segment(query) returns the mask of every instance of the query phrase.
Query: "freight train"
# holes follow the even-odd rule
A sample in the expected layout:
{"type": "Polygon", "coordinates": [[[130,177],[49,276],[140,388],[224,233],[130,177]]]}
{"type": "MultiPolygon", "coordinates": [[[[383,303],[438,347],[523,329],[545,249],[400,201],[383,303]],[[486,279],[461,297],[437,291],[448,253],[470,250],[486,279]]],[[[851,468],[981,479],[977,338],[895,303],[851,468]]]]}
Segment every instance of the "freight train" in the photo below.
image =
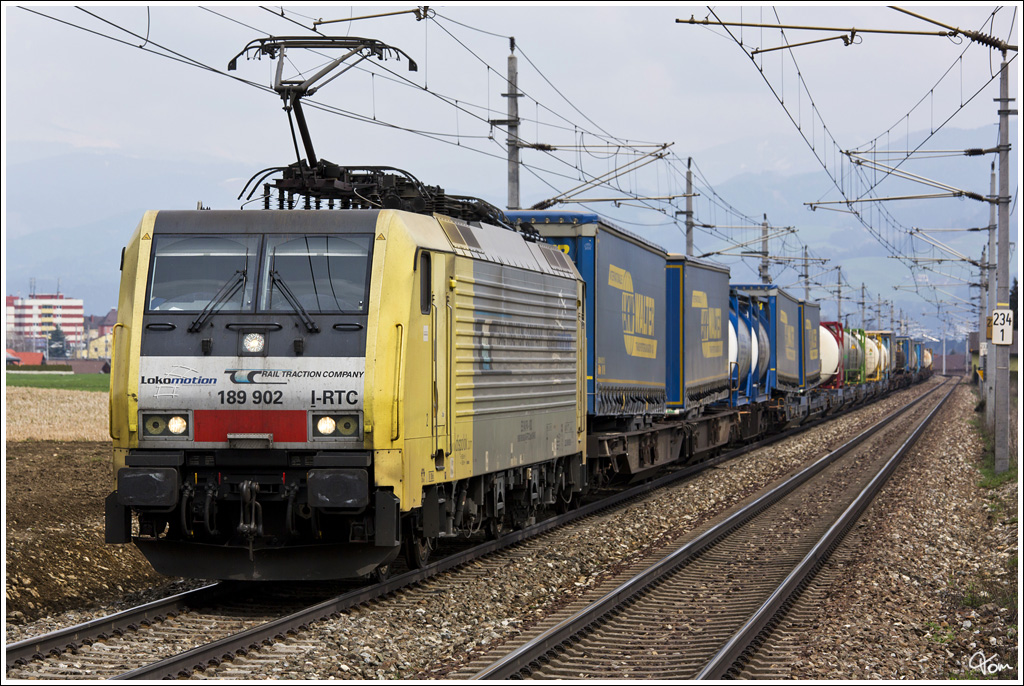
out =
{"type": "Polygon", "coordinates": [[[665,251],[594,214],[544,211],[503,212],[477,200],[450,197],[398,170],[330,168],[329,192],[308,193],[296,201],[285,173],[274,210],[268,185],[262,210],[147,212],[124,249],[109,396],[115,487],[105,501],[107,542],[136,544],[159,573],[216,579],[327,579],[384,574],[401,553],[412,567],[423,567],[437,538],[527,526],[545,509],[569,509],[596,486],[645,479],[662,465],[699,460],[727,446],[854,405],[926,374],[930,365],[919,343],[881,331],[844,330],[838,323],[819,322],[819,308],[770,285],[731,284],[728,269],[665,251]]]}

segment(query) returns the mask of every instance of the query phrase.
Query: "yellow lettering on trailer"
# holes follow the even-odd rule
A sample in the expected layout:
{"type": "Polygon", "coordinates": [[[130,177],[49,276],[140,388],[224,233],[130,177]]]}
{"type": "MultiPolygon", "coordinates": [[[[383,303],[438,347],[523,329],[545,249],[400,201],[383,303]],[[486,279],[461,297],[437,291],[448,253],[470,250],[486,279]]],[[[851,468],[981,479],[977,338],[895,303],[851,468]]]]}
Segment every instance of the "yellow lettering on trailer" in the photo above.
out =
{"type": "Polygon", "coordinates": [[[657,341],[655,337],[654,327],[656,315],[656,302],[653,297],[634,291],[631,272],[609,264],[608,285],[623,291],[621,295],[621,322],[626,352],[628,356],[649,359],[657,359],[657,341]]]}

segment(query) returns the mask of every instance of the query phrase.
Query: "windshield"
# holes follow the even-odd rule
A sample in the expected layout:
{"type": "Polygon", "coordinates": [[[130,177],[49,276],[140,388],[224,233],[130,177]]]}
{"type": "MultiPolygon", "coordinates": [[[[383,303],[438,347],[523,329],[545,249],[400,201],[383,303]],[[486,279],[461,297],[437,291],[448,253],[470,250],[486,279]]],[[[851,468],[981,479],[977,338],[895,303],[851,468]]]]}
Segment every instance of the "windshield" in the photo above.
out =
{"type": "Polygon", "coordinates": [[[252,309],[253,271],[249,269],[250,258],[254,263],[258,253],[259,237],[243,235],[235,236],[197,236],[164,235],[155,237],[153,266],[151,275],[149,309],[153,311],[202,311],[220,292],[226,283],[238,278],[238,274],[247,275],[241,288],[237,288],[216,310],[221,311],[243,311],[252,309]]]}
{"type": "Polygon", "coordinates": [[[279,283],[283,282],[300,305],[308,312],[362,312],[366,311],[367,280],[372,234],[347,234],[342,236],[269,236],[262,272],[263,277],[260,309],[264,311],[294,311],[279,283]]]}

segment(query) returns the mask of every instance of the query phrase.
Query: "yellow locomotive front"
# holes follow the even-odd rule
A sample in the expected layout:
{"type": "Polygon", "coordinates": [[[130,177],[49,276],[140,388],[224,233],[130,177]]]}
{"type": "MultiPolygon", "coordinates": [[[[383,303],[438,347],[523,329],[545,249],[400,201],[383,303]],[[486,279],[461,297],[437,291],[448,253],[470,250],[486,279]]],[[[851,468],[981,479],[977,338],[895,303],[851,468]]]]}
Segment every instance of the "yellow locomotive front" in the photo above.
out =
{"type": "Polygon", "coordinates": [[[554,250],[507,229],[394,210],[162,212],[147,213],[124,251],[110,401],[116,489],[106,500],[108,543],[134,542],[159,572],[177,576],[232,579],[307,579],[361,576],[385,569],[403,548],[411,564],[423,564],[432,541],[441,536],[525,523],[538,507],[570,499],[585,486],[581,286],[574,268],[554,250]]]}

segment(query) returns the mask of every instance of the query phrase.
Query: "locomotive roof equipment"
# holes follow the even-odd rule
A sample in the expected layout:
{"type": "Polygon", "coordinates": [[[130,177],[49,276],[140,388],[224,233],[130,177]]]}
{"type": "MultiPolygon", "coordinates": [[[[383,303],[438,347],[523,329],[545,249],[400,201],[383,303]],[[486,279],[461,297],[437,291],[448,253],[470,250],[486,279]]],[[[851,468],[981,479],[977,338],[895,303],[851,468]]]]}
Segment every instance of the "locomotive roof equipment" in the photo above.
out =
{"type": "MultiPolygon", "coordinates": [[[[446,194],[443,188],[425,185],[405,170],[384,166],[343,166],[317,157],[302,105],[302,99],[311,96],[328,83],[350,70],[363,61],[374,57],[382,61],[392,57],[407,60],[409,71],[418,71],[417,64],[399,48],[368,38],[327,36],[301,37],[264,37],[252,41],[228,63],[228,71],[236,70],[238,58],[259,59],[264,55],[278,60],[273,89],[284,101],[297,161],[288,165],[266,168],[253,175],[246,183],[238,197],[250,201],[262,182],[276,172],[282,175],[271,183],[277,192],[277,209],[292,209],[296,207],[296,196],[303,198],[303,209],[320,209],[326,200],[328,209],[395,209],[428,214],[438,213],[468,221],[479,221],[512,228],[500,209],[480,199],[446,194]],[[338,49],[346,51],[308,79],[286,79],[283,75],[284,59],[287,49],[338,49]],[[299,137],[306,157],[302,157],[299,146],[299,137]]],[[[270,209],[272,204],[271,184],[263,184],[263,209],[270,209]]]]}

